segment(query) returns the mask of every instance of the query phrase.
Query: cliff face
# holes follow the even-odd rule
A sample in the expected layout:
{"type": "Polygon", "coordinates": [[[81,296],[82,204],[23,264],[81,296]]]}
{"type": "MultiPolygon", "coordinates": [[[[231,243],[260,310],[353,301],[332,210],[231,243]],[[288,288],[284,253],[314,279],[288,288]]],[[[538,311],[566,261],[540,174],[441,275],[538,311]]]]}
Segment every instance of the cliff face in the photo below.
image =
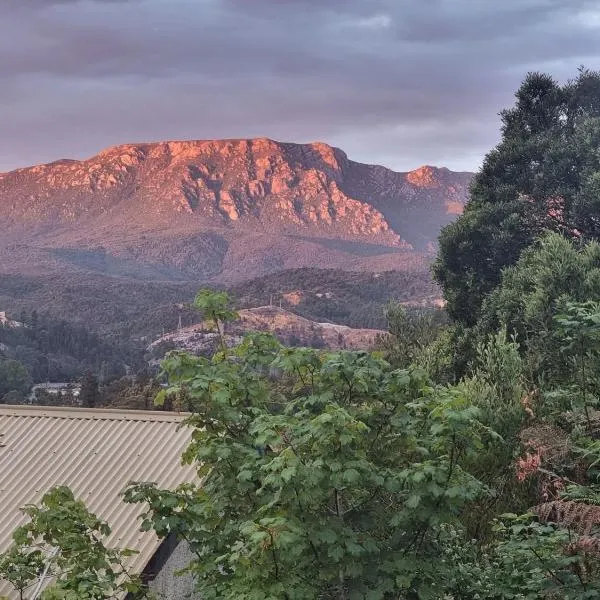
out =
{"type": "Polygon", "coordinates": [[[118,275],[152,272],[152,276],[239,279],[294,266],[324,266],[367,269],[394,268],[418,262],[444,225],[463,209],[471,175],[427,166],[408,173],[397,173],[385,168],[352,162],[342,151],[322,143],[304,144],[279,143],[268,139],[200,141],[124,145],[108,149],[86,161],[65,160],[0,174],[0,244],[15,257],[17,267],[35,252],[72,269],[118,275]]]}

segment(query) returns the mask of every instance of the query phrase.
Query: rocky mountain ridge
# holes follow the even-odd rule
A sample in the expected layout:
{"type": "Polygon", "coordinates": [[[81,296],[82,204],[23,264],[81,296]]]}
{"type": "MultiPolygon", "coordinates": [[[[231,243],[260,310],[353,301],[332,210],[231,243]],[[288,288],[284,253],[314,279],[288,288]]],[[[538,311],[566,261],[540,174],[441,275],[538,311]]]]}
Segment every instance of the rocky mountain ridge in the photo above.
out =
{"type": "Polygon", "coordinates": [[[322,143],[295,144],[256,139],[167,142],[123,145],[110,148],[85,161],[63,160],[0,174],[0,252],[10,252],[18,269],[45,262],[44,268],[129,276],[137,271],[143,279],[189,279],[233,281],[288,268],[319,265],[347,269],[377,270],[419,266],[441,227],[461,211],[472,174],[425,166],[408,173],[397,173],[386,168],[353,162],[342,151],[322,143]]]}

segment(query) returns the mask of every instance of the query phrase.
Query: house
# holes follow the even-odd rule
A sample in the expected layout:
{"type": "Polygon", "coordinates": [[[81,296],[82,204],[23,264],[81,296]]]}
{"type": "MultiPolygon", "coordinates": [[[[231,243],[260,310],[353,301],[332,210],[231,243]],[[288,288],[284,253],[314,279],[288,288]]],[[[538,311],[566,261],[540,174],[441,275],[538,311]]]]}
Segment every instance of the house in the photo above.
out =
{"type": "MultiPolygon", "coordinates": [[[[182,483],[197,480],[194,466],[182,466],[180,458],[191,437],[191,430],[182,425],[186,415],[167,412],[0,405],[0,430],[2,445],[0,453],[0,553],[10,548],[12,531],[26,519],[19,510],[24,504],[38,503],[45,492],[58,485],[65,485],[71,488],[77,498],[85,502],[89,509],[109,524],[112,531],[106,543],[111,547],[132,549],[138,552],[127,559],[129,571],[145,575],[156,597],[165,600],[193,597],[193,582],[191,577],[178,577],[175,572],[187,564],[191,555],[185,546],[172,539],[159,540],[153,532],[140,532],[140,517],[142,506],[123,503],[120,494],[131,480],[155,482],[161,487],[172,488],[182,483]]],[[[18,596],[7,582],[0,581],[0,595],[16,600],[18,596]]]]}
{"type": "Polygon", "coordinates": [[[30,402],[35,400],[37,391],[44,392],[53,396],[59,396],[71,393],[74,398],[78,398],[81,388],[81,384],[77,382],[73,383],[63,382],[65,383],[43,383],[34,385],[31,390],[29,397],[30,402]]]}
{"type": "Polygon", "coordinates": [[[22,327],[23,323],[9,319],[7,316],[5,311],[0,311],[0,326],[2,326],[10,328],[22,327]]]}

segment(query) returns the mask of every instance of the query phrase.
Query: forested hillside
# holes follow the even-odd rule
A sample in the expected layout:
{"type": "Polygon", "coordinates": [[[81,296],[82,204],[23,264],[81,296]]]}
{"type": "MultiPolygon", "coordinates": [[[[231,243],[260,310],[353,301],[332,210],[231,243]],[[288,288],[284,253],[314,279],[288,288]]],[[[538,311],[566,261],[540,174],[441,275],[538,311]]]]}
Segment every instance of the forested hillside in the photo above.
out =
{"type": "Polygon", "coordinates": [[[318,321],[329,321],[354,327],[369,328],[386,328],[385,306],[390,302],[399,302],[411,307],[434,307],[440,304],[440,289],[431,282],[429,274],[425,271],[410,272],[390,271],[378,273],[345,272],[332,269],[305,268],[277,273],[241,283],[228,289],[239,306],[245,308],[271,304],[280,305],[308,318],[318,321]]]}
{"type": "MultiPolygon", "coordinates": [[[[99,276],[55,277],[4,276],[0,274],[0,307],[17,317],[22,310],[47,312],[57,319],[81,324],[94,331],[118,339],[153,337],[176,328],[181,314],[184,325],[191,325],[198,316],[183,306],[191,303],[199,283],[136,281],[99,276]]],[[[230,290],[240,308],[251,308],[272,303],[317,321],[330,321],[355,327],[385,327],[384,308],[388,301],[399,301],[411,306],[434,306],[440,302],[441,291],[432,281],[429,271],[425,268],[402,271],[365,272],[320,268],[306,268],[283,271],[221,288],[230,290]]]]}
{"type": "MultiPolygon", "coordinates": [[[[0,402],[4,395],[12,391],[17,391],[21,397],[27,395],[32,384],[43,382],[70,382],[79,380],[86,371],[91,371],[97,374],[102,382],[107,383],[126,374],[129,369],[135,371],[143,366],[143,351],[123,342],[119,343],[111,343],[81,326],[71,324],[65,321],[60,321],[34,311],[30,313],[24,312],[14,319],[0,326],[0,402]]],[[[18,400],[19,396],[12,395],[12,402],[18,400]]]]}

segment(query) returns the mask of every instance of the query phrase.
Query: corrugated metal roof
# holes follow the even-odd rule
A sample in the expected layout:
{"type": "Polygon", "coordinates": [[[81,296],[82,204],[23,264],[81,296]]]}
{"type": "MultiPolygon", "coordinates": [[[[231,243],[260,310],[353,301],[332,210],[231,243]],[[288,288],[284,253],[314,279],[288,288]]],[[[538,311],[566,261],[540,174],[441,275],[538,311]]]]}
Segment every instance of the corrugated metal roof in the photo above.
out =
{"type": "MultiPolygon", "coordinates": [[[[133,572],[141,572],[160,543],[153,532],[139,532],[141,506],[125,504],[119,495],[131,480],[152,482],[168,489],[196,478],[195,468],[181,465],[180,456],[190,441],[191,429],[180,426],[186,415],[166,412],[61,408],[0,405],[0,440],[4,445],[0,450],[0,552],[5,552],[10,547],[12,531],[25,520],[19,509],[25,504],[38,503],[45,492],[57,485],[69,485],[77,498],[83,500],[91,511],[109,523],[112,530],[107,546],[133,549],[139,552],[128,561],[133,572]]],[[[0,594],[15,598],[9,585],[0,581],[0,594]]]]}

